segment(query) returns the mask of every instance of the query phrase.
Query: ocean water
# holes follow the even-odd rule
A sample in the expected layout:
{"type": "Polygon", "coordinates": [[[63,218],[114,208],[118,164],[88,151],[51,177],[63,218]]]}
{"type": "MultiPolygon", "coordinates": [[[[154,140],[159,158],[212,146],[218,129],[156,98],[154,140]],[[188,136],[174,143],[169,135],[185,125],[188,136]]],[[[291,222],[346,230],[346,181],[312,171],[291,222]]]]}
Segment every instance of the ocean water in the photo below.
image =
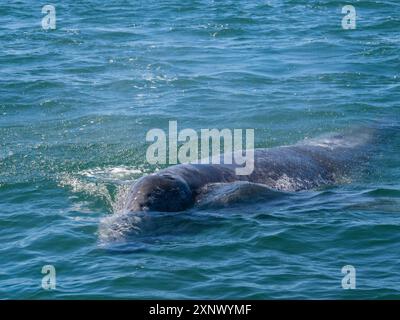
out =
{"type": "Polygon", "coordinates": [[[400,299],[400,168],[399,102],[400,98],[400,4],[396,1],[351,1],[347,3],[334,0],[170,1],[56,1],[56,30],[42,30],[42,2],[26,1],[5,1],[0,10],[0,299],[102,299],[106,298],[303,299],[400,299]],[[177,214],[156,214],[148,228],[118,249],[99,243],[99,225],[104,218],[116,213],[127,187],[138,178],[159,168],[146,162],[146,133],[152,128],[167,128],[169,120],[177,120],[179,128],[254,128],[256,147],[272,147],[294,143],[305,138],[358,125],[377,123],[392,127],[365,168],[340,185],[299,193],[274,201],[248,202],[225,208],[204,210],[193,209],[177,214]],[[352,4],[357,11],[356,30],[343,30],[341,23],[344,4],[352,4]],[[350,264],[356,269],[356,289],[342,289],[342,268],[350,264]],[[56,289],[42,289],[43,265],[53,265],[56,270],[56,289]]]}

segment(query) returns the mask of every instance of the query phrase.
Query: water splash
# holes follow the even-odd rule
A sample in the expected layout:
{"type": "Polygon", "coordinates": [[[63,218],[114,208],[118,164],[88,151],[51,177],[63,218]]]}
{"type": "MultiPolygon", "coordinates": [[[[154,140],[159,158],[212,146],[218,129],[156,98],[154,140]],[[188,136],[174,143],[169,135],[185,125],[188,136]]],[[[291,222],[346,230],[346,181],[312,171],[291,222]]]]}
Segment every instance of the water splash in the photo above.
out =
{"type": "Polygon", "coordinates": [[[110,208],[111,213],[117,213],[123,210],[129,189],[131,184],[136,180],[137,176],[142,174],[141,170],[136,168],[122,167],[112,167],[87,169],[76,173],[67,173],[59,175],[58,180],[58,184],[60,187],[69,189],[72,193],[77,195],[81,194],[102,201],[107,208],[110,208]]]}

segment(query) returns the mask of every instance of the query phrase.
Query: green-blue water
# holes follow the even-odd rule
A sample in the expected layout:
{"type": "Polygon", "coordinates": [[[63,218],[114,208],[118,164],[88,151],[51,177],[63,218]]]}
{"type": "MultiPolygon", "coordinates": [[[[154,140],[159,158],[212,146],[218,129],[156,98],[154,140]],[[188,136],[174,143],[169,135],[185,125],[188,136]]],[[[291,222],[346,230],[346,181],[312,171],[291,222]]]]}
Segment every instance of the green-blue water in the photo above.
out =
{"type": "Polygon", "coordinates": [[[168,120],[177,120],[179,128],[255,128],[256,147],[270,147],[293,143],[304,138],[374,121],[398,125],[400,93],[400,4],[396,1],[351,1],[357,11],[357,29],[343,30],[341,24],[343,2],[334,0],[252,1],[54,1],[57,17],[56,29],[45,31],[41,26],[43,3],[27,0],[2,2],[0,11],[0,298],[253,298],[257,299],[274,298],[400,298],[400,176],[399,163],[400,141],[398,131],[394,130],[364,173],[357,175],[345,184],[298,194],[275,203],[261,202],[217,210],[190,210],[182,214],[159,217],[157,226],[131,244],[131,250],[115,251],[98,245],[99,220],[114,212],[124,186],[156,168],[146,163],[146,132],[153,127],[167,128],[168,120]],[[42,265],[53,264],[57,272],[57,288],[51,292],[41,289],[42,265]],[[356,268],[356,290],[342,290],[342,267],[349,264],[356,268]]]}

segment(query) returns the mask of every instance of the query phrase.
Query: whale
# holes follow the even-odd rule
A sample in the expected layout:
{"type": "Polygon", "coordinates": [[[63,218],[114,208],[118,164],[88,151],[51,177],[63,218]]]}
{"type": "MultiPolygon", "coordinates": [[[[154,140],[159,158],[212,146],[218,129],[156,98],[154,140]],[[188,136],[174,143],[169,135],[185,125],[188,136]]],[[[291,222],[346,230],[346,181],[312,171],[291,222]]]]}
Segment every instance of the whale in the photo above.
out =
{"type": "Polygon", "coordinates": [[[229,193],[237,194],[238,187],[232,189],[231,185],[240,186],[241,194],[245,194],[249,197],[261,188],[271,191],[266,193],[268,197],[275,192],[296,192],[304,190],[308,190],[339,183],[351,170],[369,157],[369,148],[372,144],[373,130],[365,129],[357,129],[342,133],[335,133],[327,134],[311,139],[305,139],[292,145],[254,149],[253,165],[254,169],[249,175],[238,175],[236,169],[242,165],[234,163],[223,163],[224,156],[221,156],[221,162],[217,164],[192,163],[173,165],[157,172],[143,177],[136,181],[129,190],[123,212],[178,212],[183,211],[205,202],[204,198],[218,190],[230,200],[229,193]]]}

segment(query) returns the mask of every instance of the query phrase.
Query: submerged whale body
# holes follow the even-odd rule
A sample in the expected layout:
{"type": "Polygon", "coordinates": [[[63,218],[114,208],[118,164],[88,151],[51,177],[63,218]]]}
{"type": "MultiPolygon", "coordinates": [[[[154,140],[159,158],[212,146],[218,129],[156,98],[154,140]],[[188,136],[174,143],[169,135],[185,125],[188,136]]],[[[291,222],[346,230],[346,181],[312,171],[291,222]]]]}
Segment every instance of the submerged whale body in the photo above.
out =
{"type": "Polygon", "coordinates": [[[275,191],[291,192],[316,188],[325,185],[335,184],[356,164],[366,157],[366,147],[370,144],[372,137],[370,130],[360,130],[346,134],[336,134],[328,135],[315,139],[307,139],[294,145],[265,149],[254,149],[254,171],[248,175],[237,175],[235,169],[240,166],[236,164],[183,164],[172,166],[153,174],[141,178],[131,187],[124,211],[131,212],[151,211],[172,212],[183,211],[196,205],[206,202],[204,198],[211,192],[215,192],[216,188],[228,195],[224,198],[229,200],[231,195],[251,195],[253,189],[262,188],[269,190],[272,194],[275,191]],[[239,183],[246,192],[239,192],[230,190],[229,185],[239,183]]]}

